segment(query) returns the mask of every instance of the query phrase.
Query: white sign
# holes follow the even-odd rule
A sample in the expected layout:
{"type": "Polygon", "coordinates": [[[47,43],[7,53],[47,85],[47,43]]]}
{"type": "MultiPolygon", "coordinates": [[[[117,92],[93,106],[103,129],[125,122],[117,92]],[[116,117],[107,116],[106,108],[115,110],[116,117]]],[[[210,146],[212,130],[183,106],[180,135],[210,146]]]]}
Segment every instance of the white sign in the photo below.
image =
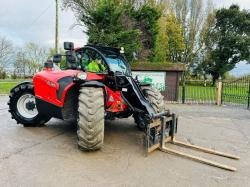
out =
{"type": "Polygon", "coordinates": [[[166,73],[164,72],[148,71],[133,71],[132,74],[134,79],[137,75],[140,82],[148,83],[152,84],[153,87],[161,91],[165,91],[165,81],[166,73]]]}

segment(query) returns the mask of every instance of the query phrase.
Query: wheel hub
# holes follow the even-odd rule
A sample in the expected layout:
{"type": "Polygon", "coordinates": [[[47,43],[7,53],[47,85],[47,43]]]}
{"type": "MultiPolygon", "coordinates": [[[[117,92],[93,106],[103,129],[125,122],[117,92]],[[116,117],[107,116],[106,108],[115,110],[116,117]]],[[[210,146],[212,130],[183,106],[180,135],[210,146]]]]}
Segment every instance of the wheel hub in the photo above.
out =
{"type": "Polygon", "coordinates": [[[34,102],[33,101],[29,101],[26,103],[26,107],[28,110],[32,110],[33,111],[34,110],[36,106],[34,102]]]}
{"type": "Polygon", "coordinates": [[[36,107],[36,104],[34,95],[33,95],[29,93],[22,95],[18,100],[17,105],[17,109],[19,114],[23,117],[29,119],[31,119],[37,116],[38,115],[38,111],[36,107]]]}

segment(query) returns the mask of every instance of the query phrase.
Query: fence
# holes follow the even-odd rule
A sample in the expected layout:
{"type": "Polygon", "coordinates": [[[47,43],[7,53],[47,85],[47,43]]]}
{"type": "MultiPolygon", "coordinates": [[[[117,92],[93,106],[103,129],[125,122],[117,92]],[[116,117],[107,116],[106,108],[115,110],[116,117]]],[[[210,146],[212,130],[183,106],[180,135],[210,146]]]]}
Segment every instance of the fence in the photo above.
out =
{"type": "MultiPolygon", "coordinates": [[[[199,104],[208,104],[229,105],[238,106],[250,109],[250,76],[246,77],[231,81],[227,80],[217,82],[214,86],[211,81],[195,80],[186,80],[184,79],[180,80],[180,84],[178,91],[178,98],[174,98],[168,102],[172,103],[176,103],[199,104]]],[[[167,92],[171,93],[171,89],[167,92]]]]}
{"type": "Polygon", "coordinates": [[[205,81],[195,80],[189,80],[182,83],[182,91],[181,93],[182,103],[186,103],[209,104],[215,104],[216,102],[216,87],[212,85],[211,81],[203,82],[205,81]]]}
{"type": "Polygon", "coordinates": [[[227,105],[231,105],[245,107],[248,109],[250,109],[250,76],[246,76],[236,80],[230,81],[223,81],[222,92],[222,104],[227,105]]]}
{"type": "MultiPolygon", "coordinates": [[[[167,102],[174,103],[178,103],[197,104],[215,104],[216,102],[216,86],[213,86],[211,81],[195,80],[186,80],[188,81],[181,79],[179,85],[180,85],[178,91],[178,97],[177,99],[173,99],[167,102]]],[[[170,93],[172,92],[170,91],[169,91],[170,93]]]]}

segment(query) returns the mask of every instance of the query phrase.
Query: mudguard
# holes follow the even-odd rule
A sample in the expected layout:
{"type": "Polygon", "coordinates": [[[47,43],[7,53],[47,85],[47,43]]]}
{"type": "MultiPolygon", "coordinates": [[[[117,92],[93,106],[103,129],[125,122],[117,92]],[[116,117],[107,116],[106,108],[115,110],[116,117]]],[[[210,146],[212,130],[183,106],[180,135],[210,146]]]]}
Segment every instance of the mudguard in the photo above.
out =
{"type": "MultiPolygon", "coordinates": [[[[65,98],[67,93],[72,87],[80,85],[78,82],[74,82],[74,78],[78,73],[82,73],[84,71],[80,70],[62,70],[58,71],[52,70],[45,70],[36,74],[33,78],[34,87],[35,93],[36,98],[57,106],[58,107],[63,107],[64,105],[65,98]]],[[[87,72],[87,77],[86,81],[97,80],[101,80],[104,78],[100,75],[95,75],[97,74],[87,72]]],[[[94,84],[97,85],[97,83],[94,84]]],[[[99,81],[94,81],[97,82],[99,81]]]]}
{"type": "Polygon", "coordinates": [[[32,81],[24,81],[20,83],[14,87],[10,90],[10,93],[17,87],[21,85],[29,84],[33,85],[32,81]]]}
{"type": "Polygon", "coordinates": [[[106,87],[103,83],[102,83],[98,81],[93,81],[95,80],[91,81],[92,80],[88,81],[87,81],[81,84],[81,87],[100,87],[105,89],[106,90],[105,86],[106,87]]]}
{"type": "Polygon", "coordinates": [[[36,74],[33,78],[34,89],[36,98],[57,106],[58,107],[63,107],[64,105],[64,101],[67,91],[76,84],[73,82],[73,78],[76,74],[80,72],[79,70],[75,70],[55,71],[51,71],[45,70],[36,74]]]}
{"type": "Polygon", "coordinates": [[[108,93],[106,87],[102,82],[96,81],[92,80],[94,81],[89,80],[91,81],[87,81],[81,84],[80,86],[83,87],[98,87],[103,88],[104,94],[105,92],[104,97],[105,97],[104,100],[105,98],[105,103],[107,103],[107,99],[108,93]]]}

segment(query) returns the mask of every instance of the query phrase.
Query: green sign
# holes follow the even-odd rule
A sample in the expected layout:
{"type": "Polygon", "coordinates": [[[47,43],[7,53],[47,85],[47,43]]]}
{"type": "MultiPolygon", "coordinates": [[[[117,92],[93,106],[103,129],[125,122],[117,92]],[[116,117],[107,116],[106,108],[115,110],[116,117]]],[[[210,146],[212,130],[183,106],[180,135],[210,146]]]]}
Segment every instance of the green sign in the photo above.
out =
{"type": "Polygon", "coordinates": [[[166,73],[164,72],[148,71],[133,71],[132,74],[134,78],[137,76],[139,81],[141,82],[148,83],[152,84],[153,87],[161,91],[165,91],[166,88],[165,87],[166,81],[165,83],[166,77],[166,73]]]}

